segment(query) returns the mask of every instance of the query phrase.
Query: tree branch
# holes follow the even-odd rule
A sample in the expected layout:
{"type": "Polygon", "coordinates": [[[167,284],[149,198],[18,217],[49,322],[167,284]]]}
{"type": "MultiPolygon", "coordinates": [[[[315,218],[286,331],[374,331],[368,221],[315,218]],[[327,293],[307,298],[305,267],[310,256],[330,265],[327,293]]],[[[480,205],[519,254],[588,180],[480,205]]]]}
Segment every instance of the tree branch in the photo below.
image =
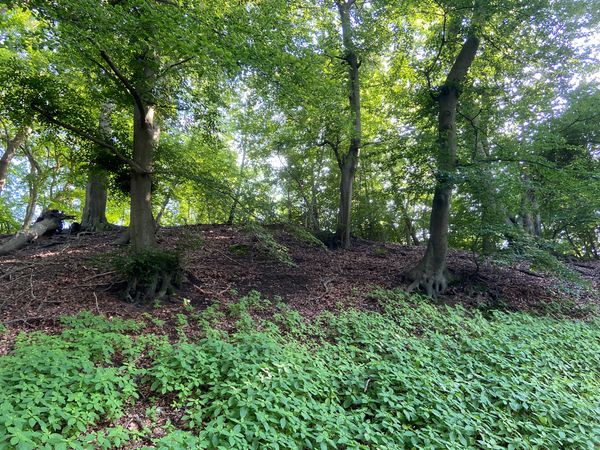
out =
{"type": "Polygon", "coordinates": [[[476,55],[480,41],[478,37],[474,35],[469,35],[463,45],[446,79],[445,85],[448,85],[463,82],[472,63],[476,55]]]}
{"type": "Polygon", "coordinates": [[[7,124],[6,123],[2,117],[0,117],[0,121],[2,124],[4,130],[6,145],[5,143],[7,150],[10,145],[10,141],[11,141],[9,133],[7,124]]]}
{"type": "Polygon", "coordinates": [[[333,143],[333,142],[326,139],[322,141],[324,142],[319,143],[318,146],[323,147],[328,144],[333,151],[339,166],[342,167],[343,162],[341,156],[339,152],[339,142],[337,143],[333,143]]]}
{"type": "Polygon", "coordinates": [[[113,75],[110,70],[111,69],[106,68],[103,64],[93,58],[89,57],[86,58],[97,66],[111,79],[117,83],[119,83],[120,80],[113,75]]]}
{"type": "Polygon", "coordinates": [[[164,75],[165,73],[174,68],[178,66],[186,63],[195,58],[195,56],[190,56],[178,62],[174,63],[170,65],[164,70],[161,72],[160,76],[164,75]]]}
{"type": "Polygon", "coordinates": [[[72,132],[81,138],[92,142],[108,150],[121,160],[129,165],[134,170],[139,173],[149,173],[129,157],[127,157],[120,152],[114,145],[110,144],[88,132],[80,129],[61,120],[54,117],[50,114],[36,106],[32,106],[33,110],[38,112],[46,121],[72,132]]]}
{"type": "Polygon", "coordinates": [[[101,49],[100,56],[104,59],[116,76],[133,98],[143,120],[145,114],[144,105],[142,100],[139,94],[135,88],[130,82],[119,70],[105,51],[101,49]]]}
{"type": "Polygon", "coordinates": [[[447,13],[444,9],[443,16],[442,33],[441,37],[441,41],[436,54],[430,65],[426,68],[424,72],[426,79],[429,93],[433,100],[437,100],[432,92],[431,79],[431,73],[439,60],[441,56],[442,51],[446,43],[447,25],[447,13]]]}

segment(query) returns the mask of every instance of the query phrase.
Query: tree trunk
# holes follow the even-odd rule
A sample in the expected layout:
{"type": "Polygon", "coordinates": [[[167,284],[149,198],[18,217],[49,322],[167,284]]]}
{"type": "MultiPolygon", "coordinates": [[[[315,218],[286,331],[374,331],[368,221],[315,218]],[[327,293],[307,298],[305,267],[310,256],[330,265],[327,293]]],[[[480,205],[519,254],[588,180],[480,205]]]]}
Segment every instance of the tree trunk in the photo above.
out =
{"type": "MultiPolygon", "coordinates": [[[[106,218],[107,193],[108,175],[105,169],[92,162],[91,166],[88,172],[88,181],[86,187],[84,206],[81,223],[82,230],[91,231],[101,231],[111,228],[106,218]]],[[[103,104],[99,120],[99,129],[101,136],[109,142],[111,134],[111,127],[110,120],[114,105],[110,103],[103,104]]],[[[98,148],[97,152],[104,152],[104,148],[98,148]]]]}
{"type": "Polygon", "coordinates": [[[88,182],[86,186],[85,201],[81,224],[82,229],[88,231],[102,231],[111,227],[106,218],[107,190],[107,174],[101,169],[90,168],[88,178],[88,182]]]}
{"type": "Polygon", "coordinates": [[[242,145],[242,158],[240,166],[239,175],[239,179],[236,187],[235,196],[232,203],[229,214],[228,219],[226,224],[230,226],[233,224],[235,217],[237,207],[241,194],[242,188],[244,181],[243,179],[246,161],[246,155],[247,151],[246,146],[244,138],[241,143],[242,145]]]}
{"type": "Polygon", "coordinates": [[[28,202],[25,215],[22,226],[23,230],[28,230],[33,218],[38,197],[38,185],[40,185],[42,181],[42,169],[29,149],[25,148],[25,155],[27,156],[30,166],[30,172],[27,177],[29,192],[28,202]]]}
{"type": "Polygon", "coordinates": [[[155,222],[156,222],[156,227],[159,228],[162,217],[164,214],[171,199],[172,193],[173,195],[173,190],[176,186],[176,182],[172,182],[169,186],[168,190],[166,194],[160,209],[158,213],[157,214],[155,222]]]}
{"type": "Polygon", "coordinates": [[[37,187],[37,183],[32,179],[29,183],[29,196],[25,215],[23,220],[22,229],[24,230],[28,230],[32,222],[33,216],[35,212],[35,208],[37,201],[38,192],[37,187]]]}
{"type": "Polygon", "coordinates": [[[10,163],[19,147],[25,143],[32,131],[29,126],[22,126],[17,132],[13,139],[8,139],[6,143],[6,149],[0,160],[0,194],[1,194],[5,186],[10,163]]]}
{"type": "MultiPolygon", "coordinates": [[[[481,219],[481,225],[482,253],[488,256],[496,252],[496,238],[493,230],[495,225],[499,225],[497,220],[505,214],[500,206],[495,203],[496,197],[492,181],[493,177],[488,165],[484,165],[478,168],[480,174],[476,179],[477,183],[474,187],[473,192],[474,196],[478,201],[480,205],[481,219]]],[[[476,117],[472,122],[474,130],[475,139],[472,158],[474,162],[491,158],[487,131],[487,126],[483,124],[483,131],[479,127],[479,122],[476,117]]]]}
{"type": "Polygon", "coordinates": [[[341,171],[339,212],[336,230],[336,239],[339,243],[340,247],[345,249],[350,248],[351,217],[353,186],[354,179],[358,164],[361,145],[362,130],[361,125],[361,109],[359,69],[360,65],[352,37],[350,10],[355,1],[340,2],[336,1],[342,27],[342,37],[345,54],[344,59],[348,67],[349,102],[352,125],[352,133],[348,153],[342,156],[338,155],[338,163],[341,171]]]}
{"type": "Polygon", "coordinates": [[[425,254],[418,264],[407,274],[413,281],[408,289],[422,288],[429,296],[436,296],[446,289],[448,282],[446,259],[448,248],[448,232],[450,203],[456,166],[456,115],[460,88],[475,57],[479,46],[479,39],[471,34],[464,43],[441,89],[438,99],[439,110],[438,123],[438,146],[436,182],[430,220],[429,232],[430,236],[425,254]]]}
{"type": "Polygon", "coordinates": [[[159,139],[159,131],[154,118],[155,110],[154,106],[144,106],[143,114],[139,107],[134,107],[133,160],[138,167],[132,169],[131,180],[131,192],[130,227],[129,234],[134,251],[142,251],[152,248],[155,244],[155,223],[152,213],[152,205],[151,198],[152,184],[151,175],[153,167],[153,161],[154,151],[159,139]]]}
{"type": "Polygon", "coordinates": [[[318,194],[316,178],[313,169],[311,179],[311,196],[308,210],[309,212],[309,217],[310,229],[315,233],[320,231],[319,209],[317,196],[318,194]]]}
{"type": "Polygon", "coordinates": [[[403,204],[402,209],[402,220],[404,221],[404,225],[406,236],[406,241],[408,245],[412,245],[417,246],[420,244],[413,222],[410,217],[407,210],[403,204]]]}
{"type": "Polygon", "coordinates": [[[24,247],[30,242],[37,239],[45,234],[50,234],[55,231],[62,228],[62,220],[75,217],[66,215],[55,210],[47,211],[40,216],[35,223],[27,230],[17,232],[9,241],[0,246],[0,256],[8,254],[24,247]]]}

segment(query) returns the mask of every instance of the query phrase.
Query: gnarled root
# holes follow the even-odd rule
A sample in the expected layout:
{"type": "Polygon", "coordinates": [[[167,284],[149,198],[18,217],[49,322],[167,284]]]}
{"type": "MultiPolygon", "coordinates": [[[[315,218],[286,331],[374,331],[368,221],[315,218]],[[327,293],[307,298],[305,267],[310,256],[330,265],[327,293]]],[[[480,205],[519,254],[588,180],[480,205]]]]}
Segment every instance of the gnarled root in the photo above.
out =
{"type": "Polygon", "coordinates": [[[408,292],[413,292],[417,290],[425,292],[430,297],[437,297],[445,291],[448,286],[450,275],[446,267],[445,263],[435,264],[427,252],[418,265],[406,274],[407,278],[412,281],[408,288],[408,292]]]}
{"type": "Polygon", "coordinates": [[[174,292],[174,286],[172,285],[173,273],[157,273],[153,274],[153,275],[149,281],[143,281],[136,277],[128,281],[127,286],[123,293],[125,301],[137,304],[152,301],[160,300],[174,292]]]}
{"type": "Polygon", "coordinates": [[[416,290],[421,290],[431,297],[437,297],[445,291],[448,285],[448,280],[446,271],[436,272],[431,272],[423,269],[420,273],[409,274],[409,277],[413,280],[407,291],[412,292],[416,290]]]}

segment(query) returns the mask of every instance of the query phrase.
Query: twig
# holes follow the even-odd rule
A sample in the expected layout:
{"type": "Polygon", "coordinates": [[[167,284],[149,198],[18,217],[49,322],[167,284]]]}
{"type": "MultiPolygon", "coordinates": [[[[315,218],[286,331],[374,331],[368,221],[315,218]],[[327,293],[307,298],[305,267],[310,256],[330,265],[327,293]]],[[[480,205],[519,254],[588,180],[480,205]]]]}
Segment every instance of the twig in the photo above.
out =
{"type": "Polygon", "coordinates": [[[36,299],[36,297],[34,293],[33,286],[33,271],[32,269],[30,276],[30,287],[31,297],[34,299],[36,299]]]}
{"type": "Polygon", "coordinates": [[[335,280],[333,279],[325,279],[327,280],[322,281],[322,283],[325,289],[325,292],[316,299],[319,300],[325,297],[329,292],[328,284],[335,280]]]}
{"type": "Polygon", "coordinates": [[[218,253],[238,265],[243,266],[241,263],[228,256],[228,255],[223,252],[220,251],[216,249],[213,250],[217,253],[218,253]]]}
{"type": "Polygon", "coordinates": [[[98,298],[95,291],[93,291],[93,295],[95,300],[96,309],[99,315],[100,314],[101,314],[99,307],[98,298]]]}
{"type": "Polygon", "coordinates": [[[103,276],[115,273],[117,271],[111,270],[113,271],[103,272],[105,273],[96,274],[87,278],[83,280],[83,282],[87,282],[93,279],[103,276]]]}
{"type": "Polygon", "coordinates": [[[219,297],[220,296],[231,289],[231,285],[228,285],[228,287],[222,290],[217,293],[206,291],[198,286],[194,284],[192,284],[198,291],[207,296],[215,297],[219,297]]]}
{"type": "Polygon", "coordinates": [[[525,274],[531,276],[539,278],[546,278],[546,276],[532,272],[528,270],[524,269],[519,269],[517,268],[516,270],[525,274]]]}

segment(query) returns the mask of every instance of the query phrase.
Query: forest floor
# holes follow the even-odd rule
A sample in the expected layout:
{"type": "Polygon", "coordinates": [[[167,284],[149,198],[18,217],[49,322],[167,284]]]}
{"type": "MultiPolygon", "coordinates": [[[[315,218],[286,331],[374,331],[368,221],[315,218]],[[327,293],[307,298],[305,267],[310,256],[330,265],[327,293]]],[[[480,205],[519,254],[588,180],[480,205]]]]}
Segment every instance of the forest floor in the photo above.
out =
{"type": "MultiPolygon", "coordinates": [[[[62,329],[58,318],[87,310],[104,316],[138,319],[149,312],[167,323],[163,330],[174,329],[177,316],[191,306],[198,311],[214,303],[227,305],[253,290],[270,299],[279,298],[309,319],[325,311],[340,311],[352,308],[372,310],[379,307],[370,294],[376,286],[388,289],[407,287],[402,274],[415,265],[425,248],[355,239],[350,250],[332,251],[312,245],[283,229],[273,229],[277,241],[288,248],[295,266],[288,266],[261,253],[254,244],[255,237],[241,229],[220,225],[200,225],[161,229],[158,240],[163,248],[179,248],[185,277],[178,292],[158,306],[125,303],[118,294],[125,284],[107,263],[110,255],[124,251],[113,244],[116,232],[75,235],[60,234],[41,240],[14,254],[0,258],[0,322],[7,330],[0,335],[0,355],[6,354],[20,331],[40,330],[55,334],[62,329]]],[[[450,251],[448,265],[457,280],[438,301],[488,311],[496,309],[585,318],[600,304],[600,261],[578,261],[568,263],[579,274],[584,282],[571,282],[546,274],[536,272],[524,262],[511,265],[502,265],[482,260],[465,251],[450,251]]]]}
{"type": "Polygon", "coordinates": [[[540,273],[524,261],[510,265],[483,260],[467,252],[451,251],[448,262],[456,280],[443,296],[434,301],[389,290],[408,286],[402,275],[418,261],[425,248],[355,239],[349,251],[329,251],[290,227],[259,229],[204,225],[160,229],[160,248],[178,250],[183,270],[181,286],[171,297],[145,304],[125,303],[121,293],[126,284],[114,267],[114,258],[126,250],[113,244],[117,232],[51,236],[0,260],[0,448],[47,449],[116,449],[283,448],[337,448],[456,448],[456,438],[467,448],[522,448],[522,439],[543,443],[542,448],[591,448],[600,442],[597,421],[599,374],[598,322],[571,320],[592,318],[600,308],[600,261],[572,261],[568,264],[581,278],[571,281],[540,273]],[[515,399],[530,399],[536,407],[522,409],[515,399]],[[547,416],[565,418],[555,423],[539,416],[538,411],[549,411],[547,416]],[[524,312],[529,314],[489,314],[496,310],[524,312]],[[279,251],[279,260],[264,250],[270,247],[279,251]],[[430,444],[433,434],[444,446],[430,444]],[[487,435],[472,432],[490,429],[487,435]]]}

